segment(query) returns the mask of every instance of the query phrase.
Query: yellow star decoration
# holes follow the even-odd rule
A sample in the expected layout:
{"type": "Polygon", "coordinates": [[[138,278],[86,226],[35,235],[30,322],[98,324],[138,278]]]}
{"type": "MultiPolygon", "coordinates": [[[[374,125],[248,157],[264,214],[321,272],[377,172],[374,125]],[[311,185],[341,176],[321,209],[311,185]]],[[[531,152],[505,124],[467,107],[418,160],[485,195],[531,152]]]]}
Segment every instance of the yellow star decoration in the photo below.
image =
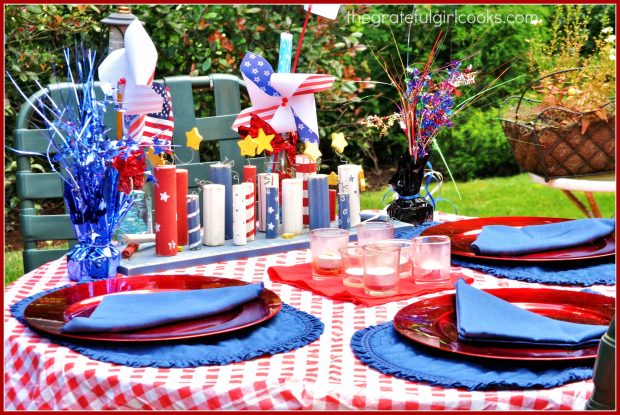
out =
{"type": "Polygon", "coordinates": [[[330,186],[334,186],[338,185],[338,175],[334,172],[333,171],[329,174],[328,179],[328,185],[330,186]]]}
{"type": "Polygon", "coordinates": [[[363,170],[360,170],[358,174],[358,176],[360,184],[360,191],[362,191],[362,192],[366,190],[366,181],[365,179],[363,170]]]}
{"type": "Polygon", "coordinates": [[[255,139],[255,140],[258,144],[257,150],[256,151],[259,155],[262,151],[266,150],[272,152],[273,150],[271,143],[272,139],[276,136],[274,134],[268,135],[264,133],[263,129],[259,129],[258,131],[258,135],[255,139]]]}
{"type": "Polygon", "coordinates": [[[331,138],[332,136],[332,140],[331,147],[334,148],[337,153],[341,153],[345,150],[344,149],[348,144],[345,138],[343,133],[332,133],[331,138]]]}
{"type": "Polygon", "coordinates": [[[199,133],[197,128],[195,126],[193,129],[187,132],[186,131],[187,144],[186,142],[187,147],[191,148],[198,151],[200,146],[200,144],[203,138],[199,133]]]}
{"type": "Polygon", "coordinates": [[[256,149],[259,143],[249,135],[244,139],[237,142],[237,143],[240,148],[240,152],[242,156],[248,156],[252,157],[256,155],[256,149]]]}
{"type": "Polygon", "coordinates": [[[154,150],[151,146],[147,151],[146,155],[148,160],[151,162],[152,166],[164,165],[165,161],[163,157],[159,155],[154,154],[154,150]]]}
{"type": "Polygon", "coordinates": [[[303,154],[307,155],[313,160],[311,161],[316,161],[322,154],[319,149],[318,147],[318,143],[306,143],[305,149],[303,154]]]}

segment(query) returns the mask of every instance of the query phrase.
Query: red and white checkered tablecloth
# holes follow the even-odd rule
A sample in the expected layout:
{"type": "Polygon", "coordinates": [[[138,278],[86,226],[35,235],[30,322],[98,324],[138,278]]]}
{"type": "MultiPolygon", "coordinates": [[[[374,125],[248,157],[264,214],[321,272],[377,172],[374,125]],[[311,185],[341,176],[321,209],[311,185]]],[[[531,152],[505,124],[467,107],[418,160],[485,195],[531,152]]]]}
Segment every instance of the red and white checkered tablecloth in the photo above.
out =
{"type": "MultiPolygon", "coordinates": [[[[5,410],[78,410],[82,409],[103,410],[121,409],[202,410],[222,409],[227,410],[302,409],[325,410],[354,409],[385,410],[456,410],[583,409],[592,391],[592,381],[573,382],[557,388],[536,390],[474,391],[436,387],[384,375],[366,366],[356,359],[349,346],[351,336],[359,329],[391,320],[397,311],[413,300],[405,300],[369,308],[331,300],[290,286],[271,282],[267,275],[267,268],[274,265],[290,265],[310,260],[306,249],[279,254],[174,270],[165,274],[195,274],[239,279],[250,282],[262,281],[288,304],[317,316],[325,323],[325,331],[319,340],[298,350],[229,365],[179,369],[135,368],[95,361],[40,337],[19,323],[10,315],[9,305],[38,292],[67,284],[68,280],[64,259],[53,261],[26,275],[6,288],[4,314],[5,340],[5,410]]],[[[479,272],[464,270],[475,278],[475,286],[482,288],[507,287],[533,287],[541,285],[496,278],[479,272]]],[[[615,287],[597,286],[591,288],[615,297],[615,287]]],[[[440,214],[440,220],[455,220],[456,216],[440,214]]]]}

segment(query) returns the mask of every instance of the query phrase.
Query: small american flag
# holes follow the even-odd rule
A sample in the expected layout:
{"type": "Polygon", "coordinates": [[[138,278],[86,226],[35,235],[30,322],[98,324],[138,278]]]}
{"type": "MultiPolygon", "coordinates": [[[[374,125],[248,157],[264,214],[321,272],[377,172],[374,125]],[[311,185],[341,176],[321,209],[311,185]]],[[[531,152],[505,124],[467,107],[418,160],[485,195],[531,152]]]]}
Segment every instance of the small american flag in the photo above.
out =
{"type": "Polygon", "coordinates": [[[153,138],[164,139],[171,141],[174,129],[174,119],[172,107],[170,91],[168,87],[161,83],[152,83],[153,90],[163,98],[163,103],[162,110],[157,113],[152,113],[144,115],[129,116],[129,136],[137,140],[142,143],[151,143],[153,138]]]}

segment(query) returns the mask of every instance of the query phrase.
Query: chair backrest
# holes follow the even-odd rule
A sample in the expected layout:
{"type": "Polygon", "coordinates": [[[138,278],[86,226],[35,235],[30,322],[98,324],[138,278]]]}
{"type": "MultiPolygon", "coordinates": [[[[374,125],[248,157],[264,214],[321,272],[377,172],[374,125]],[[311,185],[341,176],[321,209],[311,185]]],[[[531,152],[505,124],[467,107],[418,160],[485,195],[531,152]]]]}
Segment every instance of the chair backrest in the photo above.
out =
{"type": "MultiPolygon", "coordinates": [[[[238,134],[229,129],[240,110],[240,87],[245,85],[235,75],[215,74],[201,77],[175,76],[164,78],[164,82],[170,89],[174,119],[174,133],[173,138],[174,150],[178,160],[190,161],[176,166],[187,169],[189,173],[190,190],[196,190],[199,186],[195,179],[209,180],[209,165],[215,162],[200,162],[199,152],[186,146],[186,133],[196,126],[204,141],[216,141],[219,146],[220,160],[234,160],[236,168],[232,168],[241,174],[242,166],[246,161],[240,154],[237,144],[238,134]],[[203,90],[212,90],[215,106],[215,115],[197,118],[194,108],[194,93],[203,90]]],[[[17,154],[17,168],[16,181],[18,196],[20,200],[20,226],[24,244],[23,258],[25,273],[66,253],[67,249],[38,249],[38,243],[42,241],[68,240],[71,245],[76,243],[68,214],[42,216],[35,207],[36,200],[53,199],[63,199],[62,179],[55,173],[33,172],[29,154],[17,154]]],[[[22,107],[18,116],[16,128],[13,132],[14,146],[18,151],[45,154],[48,150],[48,130],[30,128],[35,110],[26,102],[22,107]]],[[[67,100],[70,84],[63,83],[50,86],[30,97],[31,103],[48,94],[57,102],[61,102],[61,97],[67,100]]],[[[115,111],[107,111],[104,121],[107,126],[115,126],[115,111]]],[[[260,172],[264,170],[263,157],[250,160],[260,172]]]]}

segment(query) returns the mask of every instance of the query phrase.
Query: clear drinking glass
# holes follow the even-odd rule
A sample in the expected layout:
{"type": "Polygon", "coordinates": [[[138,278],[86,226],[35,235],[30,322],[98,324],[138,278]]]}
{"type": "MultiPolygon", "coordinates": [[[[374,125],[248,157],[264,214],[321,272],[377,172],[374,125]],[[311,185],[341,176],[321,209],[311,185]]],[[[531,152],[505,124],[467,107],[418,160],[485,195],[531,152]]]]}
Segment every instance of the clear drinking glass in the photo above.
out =
{"type": "Polygon", "coordinates": [[[421,236],[412,238],[412,250],[413,272],[415,284],[438,283],[445,283],[449,281],[450,277],[450,266],[451,244],[449,236],[435,235],[433,236],[421,236]]]}
{"type": "Polygon", "coordinates": [[[399,289],[399,275],[400,247],[395,245],[389,245],[371,244],[363,247],[364,278],[363,276],[364,291],[368,295],[382,297],[397,294],[399,289]]]}
{"type": "Polygon", "coordinates": [[[407,240],[399,239],[391,239],[385,240],[377,241],[376,244],[385,245],[393,245],[401,247],[400,253],[399,272],[400,278],[406,278],[412,276],[412,245],[411,241],[407,240]]]}
{"type": "Polygon", "coordinates": [[[310,245],[312,261],[312,273],[313,279],[320,280],[342,276],[342,258],[340,254],[340,249],[347,247],[349,239],[349,234],[348,230],[333,228],[318,228],[310,231],[310,245]]]}
{"type": "Polygon", "coordinates": [[[357,227],[357,241],[360,246],[364,246],[380,240],[393,239],[393,224],[385,222],[375,221],[361,222],[357,227]]]}
{"type": "Polygon", "coordinates": [[[363,286],[364,267],[363,262],[364,251],[361,247],[357,245],[349,246],[340,250],[343,262],[343,284],[347,286],[362,288],[363,286]]]}

